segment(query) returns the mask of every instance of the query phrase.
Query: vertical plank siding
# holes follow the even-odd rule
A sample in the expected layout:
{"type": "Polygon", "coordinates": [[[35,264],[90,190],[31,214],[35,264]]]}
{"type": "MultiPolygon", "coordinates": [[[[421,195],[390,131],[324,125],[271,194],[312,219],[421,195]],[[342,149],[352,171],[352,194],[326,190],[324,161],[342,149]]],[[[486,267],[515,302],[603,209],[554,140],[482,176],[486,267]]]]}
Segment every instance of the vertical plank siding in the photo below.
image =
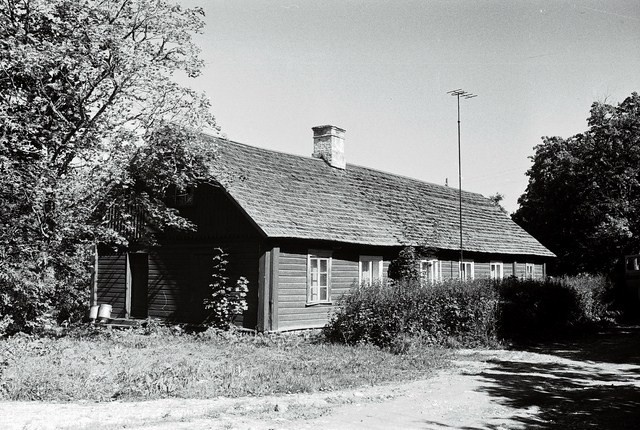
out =
{"type": "Polygon", "coordinates": [[[206,315],[203,301],[209,294],[212,271],[212,260],[215,248],[220,247],[230,256],[226,274],[230,283],[235,283],[240,276],[244,276],[249,282],[249,291],[247,299],[249,309],[243,315],[236,319],[236,323],[247,328],[255,328],[257,307],[258,265],[254,264],[258,257],[259,243],[251,241],[234,243],[224,243],[176,244],[163,247],[149,254],[149,316],[175,321],[199,323],[203,321],[206,315]]]}
{"type": "Polygon", "coordinates": [[[99,275],[97,283],[97,304],[112,304],[112,317],[117,318],[121,318],[125,317],[126,282],[126,253],[105,255],[99,255],[98,262],[98,271],[99,275]]]}
{"type": "MultiPolygon", "coordinates": [[[[160,246],[144,250],[148,255],[148,316],[178,322],[201,322],[205,316],[203,300],[208,294],[212,271],[212,259],[215,247],[220,247],[230,255],[227,274],[233,283],[242,275],[249,280],[248,309],[236,322],[244,327],[255,328],[257,320],[258,259],[261,251],[262,239],[260,233],[244,213],[220,188],[205,185],[196,188],[194,202],[180,208],[181,214],[199,226],[196,232],[166,232],[159,240],[160,246]]],[[[127,253],[112,255],[103,249],[103,255],[99,255],[98,280],[98,303],[112,303],[114,317],[125,317],[127,286],[127,253]]]]}

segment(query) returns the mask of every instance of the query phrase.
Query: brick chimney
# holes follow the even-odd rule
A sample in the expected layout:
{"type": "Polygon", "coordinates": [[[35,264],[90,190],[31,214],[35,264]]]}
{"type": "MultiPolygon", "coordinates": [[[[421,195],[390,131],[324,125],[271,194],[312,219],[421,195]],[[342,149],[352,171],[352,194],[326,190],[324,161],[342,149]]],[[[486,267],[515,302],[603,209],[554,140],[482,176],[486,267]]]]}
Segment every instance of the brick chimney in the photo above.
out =
{"type": "Polygon", "coordinates": [[[320,158],[327,162],[330,166],[341,169],[346,169],[346,162],[344,154],[344,138],[345,130],[335,126],[329,125],[312,127],[314,143],[313,157],[320,158]]]}

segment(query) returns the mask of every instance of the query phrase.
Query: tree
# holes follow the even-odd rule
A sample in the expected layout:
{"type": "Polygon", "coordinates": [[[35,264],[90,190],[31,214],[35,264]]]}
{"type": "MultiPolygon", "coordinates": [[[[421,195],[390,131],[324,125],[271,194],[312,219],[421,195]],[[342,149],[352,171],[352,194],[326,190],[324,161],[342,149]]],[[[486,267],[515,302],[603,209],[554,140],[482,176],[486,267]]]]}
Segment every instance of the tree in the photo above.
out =
{"type": "Polygon", "coordinates": [[[504,195],[498,192],[495,193],[495,194],[488,197],[492,204],[500,209],[503,213],[507,214],[507,210],[503,207],[501,203],[504,199],[504,195]]]}
{"type": "Polygon", "coordinates": [[[63,319],[85,299],[87,293],[88,263],[92,245],[100,241],[127,244],[127,230],[113,230],[107,220],[109,214],[119,214],[125,218],[129,207],[143,208],[147,219],[159,230],[167,226],[193,227],[164,203],[164,192],[170,187],[184,188],[205,175],[215,148],[199,138],[201,128],[217,129],[206,96],[176,83],[173,77],[179,72],[195,78],[203,65],[191,36],[203,30],[202,9],[184,9],[161,0],[0,0],[0,201],[0,327],[10,331],[29,330],[41,324],[43,316],[53,313],[63,319]]]}
{"type": "Polygon", "coordinates": [[[557,268],[558,273],[606,273],[612,270],[623,254],[640,252],[640,141],[640,97],[635,92],[617,106],[601,103],[594,103],[591,108],[587,131],[565,139],[558,137],[544,137],[541,145],[536,146],[531,169],[527,172],[529,183],[525,192],[519,199],[519,208],[513,216],[514,220],[558,255],[557,268]]]}

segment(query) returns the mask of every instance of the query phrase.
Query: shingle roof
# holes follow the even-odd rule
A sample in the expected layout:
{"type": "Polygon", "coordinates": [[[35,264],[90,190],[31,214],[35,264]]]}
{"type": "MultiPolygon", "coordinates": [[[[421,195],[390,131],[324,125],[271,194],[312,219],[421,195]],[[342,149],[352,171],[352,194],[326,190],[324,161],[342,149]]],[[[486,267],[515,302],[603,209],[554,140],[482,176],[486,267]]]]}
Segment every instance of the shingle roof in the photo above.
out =
{"type": "MultiPolygon", "coordinates": [[[[267,237],[314,239],[383,246],[417,245],[454,250],[459,249],[459,196],[456,188],[427,183],[397,175],[349,164],[345,170],[333,168],[320,159],[287,154],[220,139],[216,139],[219,150],[213,175],[267,237]]],[[[477,252],[547,256],[555,256],[483,196],[479,194],[463,191],[463,250],[477,252]]]]}

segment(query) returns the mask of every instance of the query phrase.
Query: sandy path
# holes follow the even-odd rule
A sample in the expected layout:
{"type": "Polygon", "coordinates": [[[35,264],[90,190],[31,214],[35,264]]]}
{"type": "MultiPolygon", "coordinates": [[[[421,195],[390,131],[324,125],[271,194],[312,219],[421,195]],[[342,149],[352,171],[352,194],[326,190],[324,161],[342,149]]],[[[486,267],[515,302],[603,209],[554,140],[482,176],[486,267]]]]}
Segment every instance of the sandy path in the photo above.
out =
{"type": "Polygon", "coordinates": [[[640,328],[579,343],[526,351],[460,351],[452,368],[441,371],[429,379],[408,383],[336,392],[254,398],[195,400],[174,399],[144,402],[82,403],[57,404],[33,402],[0,402],[0,429],[157,429],[161,430],[178,429],[440,429],[448,428],[481,429],[557,428],[570,429],[636,429],[640,425],[640,328]]]}

